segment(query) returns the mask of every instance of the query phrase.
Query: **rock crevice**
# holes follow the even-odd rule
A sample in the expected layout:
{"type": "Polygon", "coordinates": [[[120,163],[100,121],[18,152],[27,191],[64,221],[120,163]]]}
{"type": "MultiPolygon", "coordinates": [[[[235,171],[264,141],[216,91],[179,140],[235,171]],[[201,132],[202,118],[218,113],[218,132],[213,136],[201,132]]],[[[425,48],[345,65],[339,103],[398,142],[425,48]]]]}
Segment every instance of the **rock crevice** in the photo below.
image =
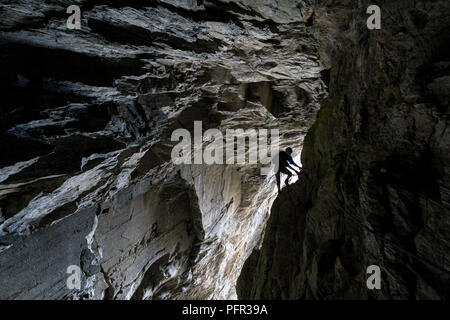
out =
{"type": "Polygon", "coordinates": [[[273,206],[262,247],[247,260],[238,282],[238,297],[246,299],[346,299],[447,299],[449,294],[449,176],[448,102],[444,79],[447,73],[448,45],[443,45],[450,9],[448,2],[400,1],[381,3],[383,22],[381,30],[368,30],[365,25],[365,16],[360,14],[370,3],[361,0],[355,8],[347,1],[340,1],[341,7],[336,9],[334,1],[319,1],[311,28],[316,30],[323,63],[331,68],[329,95],[322,103],[315,123],[306,136],[302,153],[303,173],[296,185],[284,190],[273,206]],[[371,264],[381,267],[382,280],[380,290],[369,290],[366,285],[367,269],[371,264]]]}

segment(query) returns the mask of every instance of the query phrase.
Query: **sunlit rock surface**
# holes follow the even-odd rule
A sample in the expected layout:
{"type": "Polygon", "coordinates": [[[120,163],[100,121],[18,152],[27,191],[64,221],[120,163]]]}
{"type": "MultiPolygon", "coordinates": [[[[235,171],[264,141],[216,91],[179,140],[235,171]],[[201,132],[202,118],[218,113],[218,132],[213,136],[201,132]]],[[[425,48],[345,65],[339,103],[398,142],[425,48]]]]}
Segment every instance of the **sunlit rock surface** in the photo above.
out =
{"type": "Polygon", "coordinates": [[[0,61],[2,94],[0,120],[1,132],[0,149],[0,299],[169,299],[236,298],[235,285],[245,260],[260,242],[276,191],[274,175],[262,176],[258,165],[174,165],[171,160],[171,134],[175,129],[186,128],[192,132],[194,120],[202,121],[204,130],[209,128],[280,129],[281,147],[291,146],[299,157],[305,134],[314,121],[320,102],[326,95],[326,86],[321,78],[323,67],[319,61],[318,43],[305,26],[313,11],[306,1],[45,1],[22,1],[1,3],[0,61]],[[66,7],[77,2],[82,10],[82,30],[66,29],[66,7]],[[82,290],[66,288],[67,268],[71,265],[80,266],[82,273],[82,290]]]}
{"type": "Polygon", "coordinates": [[[8,0],[0,3],[0,85],[2,89],[0,112],[0,299],[341,299],[440,299],[450,297],[449,214],[450,185],[448,116],[450,67],[449,34],[450,4],[447,0],[382,2],[382,30],[366,29],[368,1],[338,0],[140,0],[118,1],[99,0],[59,1],[8,0]],[[183,127],[193,133],[194,121],[202,121],[202,129],[280,129],[281,149],[290,145],[305,167],[297,184],[284,188],[277,198],[274,174],[261,175],[261,165],[172,164],[172,132],[183,127]],[[66,7],[77,3],[82,8],[82,30],[68,30],[66,7]],[[381,290],[366,289],[366,268],[374,263],[382,269],[381,290]],[[67,288],[68,266],[81,267],[81,290],[67,288]]]}

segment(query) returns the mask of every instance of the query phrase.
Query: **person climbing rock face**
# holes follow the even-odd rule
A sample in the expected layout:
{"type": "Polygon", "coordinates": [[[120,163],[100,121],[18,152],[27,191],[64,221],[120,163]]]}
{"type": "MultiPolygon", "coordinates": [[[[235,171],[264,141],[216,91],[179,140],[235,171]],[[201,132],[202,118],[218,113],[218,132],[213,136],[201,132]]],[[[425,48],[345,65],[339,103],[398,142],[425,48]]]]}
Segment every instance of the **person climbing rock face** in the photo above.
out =
{"type": "Polygon", "coordinates": [[[302,168],[296,164],[293,160],[292,156],[292,148],[288,147],[285,151],[280,151],[279,154],[279,168],[276,174],[276,177],[278,192],[280,192],[280,173],[284,173],[288,176],[285,182],[286,185],[289,185],[289,179],[291,178],[292,174],[288,169],[288,168],[292,170],[298,175],[300,171],[296,171],[292,166],[291,168],[290,164],[300,169],[302,168]]]}

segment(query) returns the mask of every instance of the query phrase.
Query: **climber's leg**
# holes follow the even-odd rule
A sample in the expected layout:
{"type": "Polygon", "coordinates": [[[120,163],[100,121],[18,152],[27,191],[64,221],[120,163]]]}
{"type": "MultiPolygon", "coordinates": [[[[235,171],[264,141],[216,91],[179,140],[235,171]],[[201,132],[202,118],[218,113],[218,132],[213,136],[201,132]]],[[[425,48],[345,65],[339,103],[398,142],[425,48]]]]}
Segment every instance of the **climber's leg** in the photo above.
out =
{"type": "Polygon", "coordinates": [[[289,184],[289,180],[292,176],[292,173],[286,168],[281,168],[280,171],[287,175],[287,177],[285,181],[285,185],[288,186],[289,184]]]}
{"type": "Polygon", "coordinates": [[[278,170],[275,176],[276,176],[276,180],[277,184],[278,192],[280,192],[280,170],[278,170]]]}

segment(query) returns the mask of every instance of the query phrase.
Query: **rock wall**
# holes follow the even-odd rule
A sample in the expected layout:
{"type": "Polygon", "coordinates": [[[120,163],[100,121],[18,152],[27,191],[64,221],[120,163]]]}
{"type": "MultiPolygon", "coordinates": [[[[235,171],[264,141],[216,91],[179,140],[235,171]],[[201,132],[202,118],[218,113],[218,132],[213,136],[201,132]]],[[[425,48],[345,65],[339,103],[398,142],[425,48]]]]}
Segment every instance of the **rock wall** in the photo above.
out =
{"type": "Polygon", "coordinates": [[[175,129],[184,128],[192,132],[194,121],[202,121],[203,128],[234,129],[280,128],[282,147],[289,145],[299,154],[306,132],[313,122],[326,88],[321,78],[318,45],[305,26],[312,10],[302,1],[257,2],[244,0],[234,1],[49,1],[15,0],[1,3],[0,40],[0,86],[5,90],[0,102],[0,299],[159,299],[236,298],[235,284],[245,259],[260,242],[276,189],[273,176],[260,176],[260,165],[174,165],[171,160],[171,134],[175,129]],[[68,30],[66,8],[73,4],[79,4],[82,12],[81,30],[68,30]],[[80,290],[67,288],[67,267],[80,266],[82,278],[80,290]]]}
{"type": "Polygon", "coordinates": [[[261,250],[255,250],[247,261],[238,281],[238,298],[251,299],[445,299],[449,297],[450,271],[449,248],[450,176],[449,159],[450,133],[448,129],[449,103],[449,24],[450,3],[446,1],[376,1],[381,9],[381,30],[369,30],[366,26],[366,10],[371,1],[343,1],[318,1],[310,29],[320,43],[321,59],[330,69],[329,96],[323,101],[316,121],[306,137],[302,155],[303,170],[299,182],[283,191],[274,203],[261,250]],[[382,277],[380,290],[368,290],[366,268],[371,265],[379,265],[382,277]]]}
{"type": "Polygon", "coordinates": [[[404,299],[447,298],[449,285],[449,138],[448,125],[449,83],[449,1],[377,1],[382,11],[382,30],[366,29],[368,1],[333,0],[301,1],[204,0],[118,1],[99,0],[55,1],[13,0],[0,4],[0,59],[2,96],[0,108],[0,299],[188,299],[240,298],[327,299],[404,299]],[[260,165],[173,165],[171,133],[180,127],[193,132],[194,121],[202,121],[203,129],[280,128],[282,144],[302,153],[303,172],[298,183],[283,190],[277,199],[274,177],[260,175],[260,165]],[[382,268],[381,290],[366,289],[366,268],[374,263],[382,268]],[[81,30],[68,30],[66,8],[75,3],[82,9],[81,30]],[[72,265],[81,267],[81,290],[67,288],[67,268],[72,265]]]}

